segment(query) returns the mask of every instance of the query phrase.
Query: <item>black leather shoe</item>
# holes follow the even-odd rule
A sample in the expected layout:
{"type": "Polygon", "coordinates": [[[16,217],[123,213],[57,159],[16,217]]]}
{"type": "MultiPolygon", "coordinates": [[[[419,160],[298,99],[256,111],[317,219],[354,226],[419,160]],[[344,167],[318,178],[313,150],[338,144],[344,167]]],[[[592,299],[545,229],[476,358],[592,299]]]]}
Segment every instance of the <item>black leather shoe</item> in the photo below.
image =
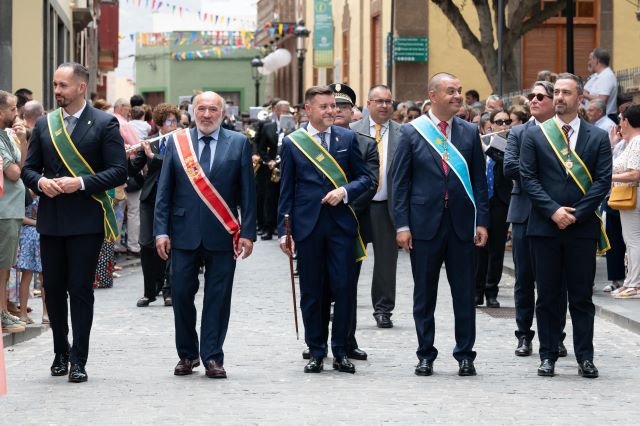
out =
{"type": "Polygon", "coordinates": [[[476,296],[475,299],[475,305],[478,306],[482,306],[484,303],[484,298],[481,296],[476,296]]]}
{"type": "Polygon", "coordinates": [[[393,324],[389,316],[390,315],[382,314],[375,314],[374,317],[376,321],[378,329],[379,328],[392,328],[393,324]]]}
{"type": "Polygon", "coordinates": [[[465,359],[459,362],[459,368],[458,375],[461,376],[475,376],[476,374],[476,370],[475,368],[472,360],[465,359]]]}
{"type": "Polygon", "coordinates": [[[492,297],[487,297],[486,304],[487,308],[500,308],[500,304],[497,299],[498,298],[492,297]]]}
{"type": "Polygon", "coordinates": [[[52,376],[63,376],[68,374],[69,370],[69,353],[65,354],[56,354],[53,362],[50,369],[52,376]]]}
{"type": "Polygon", "coordinates": [[[558,348],[558,357],[567,357],[568,353],[566,348],[563,342],[560,342],[558,348]]]}
{"type": "Polygon", "coordinates": [[[269,232],[268,233],[264,233],[261,237],[261,240],[272,240],[273,238],[273,234],[269,232]]]}
{"type": "Polygon", "coordinates": [[[72,364],[69,373],[68,381],[74,383],[80,383],[88,381],[88,376],[84,368],[78,364],[72,364]]]}
{"type": "Polygon", "coordinates": [[[585,378],[595,378],[599,377],[599,373],[597,369],[591,360],[585,360],[578,363],[578,371],[579,375],[585,378]]]}
{"type": "Polygon", "coordinates": [[[137,302],[137,307],[148,307],[150,303],[156,300],[154,297],[153,299],[146,297],[141,297],[137,302]]]}
{"type": "Polygon", "coordinates": [[[170,297],[166,297],[164,300],[164,306],[167,307],[171,307],[172,305],[172,298],[170,297]]]}
{"type": "Polygon", "coordinates": [[[319,373],[324,370],[323,369],[323,360],[318,358],[310,357],[310,359],[308,363],[304,368],[304,372],[307,373],[319,373]]]}
{"type": "Polygon", "coordinates": [[[354,348],[348,355],[349,358],[362,361],[367,360],[368,356],[366,352],[358,348],[354,348]]]}
{"type": "Polygon", "coordinates": [[[532,342],[525,337],[520,337],[518,340],[518,345],[515,351],[515,355],[524,357],[525,356],[530,356],[532,353],[532,342]]]}
{"type": "Polygon", "coordinates": [[[419,360],[419,362],[415,369],[415,374],[421,376],[431,376],[433,373],[433,361],[422,359],[423,360],[419,360]]]}
{"type": "Polygon", "coordinates": [[[354,374],[355,372],[355,367],[353,363],[345,356],[341,357],[338,357],[334,358],[333,363],[333,369],[338,371],[343,372],[354,374]]]}
{"type": "Polygon", "coordinates": [[[553,377],[554,375],[555,366],[555,362],[550,359],[543,359],[540,365],[537,370],[537,375],[540,376],[549,377],[553,377]]]}

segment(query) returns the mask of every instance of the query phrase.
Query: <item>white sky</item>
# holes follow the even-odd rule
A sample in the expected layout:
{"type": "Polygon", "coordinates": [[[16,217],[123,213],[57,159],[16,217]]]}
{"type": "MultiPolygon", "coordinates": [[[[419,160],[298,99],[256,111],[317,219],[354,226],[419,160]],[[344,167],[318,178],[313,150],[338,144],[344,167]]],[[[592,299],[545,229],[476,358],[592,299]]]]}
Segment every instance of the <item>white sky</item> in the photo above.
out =
{"type": "MultiPolygon", "coordinates": [[[[119,21],[119,33],[124,37],[120,40],[119,49],[119,65],[115,71],[116,75],[125,77],[134,80],[134,59],[131,55],[135,54],[135,42],[131,41],[129,34],[143,32],[196,31],[235,30],[255,30],[257,23],[257,0],[163,0],[163,4],[157,12],[151,12],[151,6],[154,0],[141,0],[138,7],[138,0],[120,0],[119,21]],[[208,20],[198,19],[197,11],[225,17],[224,23],[216,26],[208,20]],[[232,23],[227,27],[226,18],[230,16],[237,18],[236,24],[232,23]],[[183,7],[182,17],[177,6],[175,13],[166,4],[174,5],[183,7]],[[190,13],[186,13],[186,9],[190,9],[190,13]]],[[[158,5],[159,0],[155,0],[158,5]]]]}

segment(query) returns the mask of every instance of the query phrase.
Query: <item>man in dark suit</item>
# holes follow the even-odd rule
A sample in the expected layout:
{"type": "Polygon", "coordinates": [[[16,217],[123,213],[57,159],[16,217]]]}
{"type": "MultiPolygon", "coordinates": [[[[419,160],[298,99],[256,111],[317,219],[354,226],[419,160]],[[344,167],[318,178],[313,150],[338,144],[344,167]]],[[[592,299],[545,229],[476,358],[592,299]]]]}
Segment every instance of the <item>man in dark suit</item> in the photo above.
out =
{"type": "Polygon", "coordinates": [[[474,272],[474,246],[485,246],[487,239],[487,227],[489,222],[485,163],[477,127],[456,117],[463,98],[460,82],[454,75],[440,72],[431,78],[428,87],[428,95],[432,105],[429,113],[403,126],[391,170],[394,214],[398,245],[410,252],[414,284],[414,317],[419,343],[417,354],[419,361],[414,374],[427,376],[433,374],[433,362],[439,353],[434,346],[435,330],[434,314],[440,270],[444,261],[453,301],[456,345],[452,354],[459,363],[459,376],[476,375],[473,346],[475,341],[474,272]]]}
{"type": "Polygon", "coordinates": [[[598,378],[598,371],[593,362],[593,331],[595,310],[592,300],[592,288],[596,269],[595,258],[597,249],[606,250],[605,236],[601,235],[601,219],[595,214],[611,185],[612,158],[608,134],[578,117],[578,110],[583,91],[581,81],[573,74],[565,73],[559,75],[554,87],[554,104],[556,116],[538,126],[527,128],[520,154],[520,168],[523,186],[533,204],[526,231],[530,241],[538,292],[536,308],[541,363],[537,374],[541,376],[553,376],[561,333],[561,317],[565,314],[562,293],[567,292],[573,327],[575,353],[581,377],[598,378]]]}
{"type": "Polygon", "coordinates": [[[280,185],[279,181],[274,182],[271,178],[273,170],[279,166],[278,162],[279,158],[279,143],[284,136],[284,131],[293,129],[283,129],[280,123],[280,119],[283,114],[290,114],[290,105],[288,101],[281,100],[273,107],[274,121],[270,121],[261,126],[260,132],[256,136],[258,153],[261,157],[263,163],[268,170],[268,176],[266,180],[265,196],[264,201],[264,219],[263,232],[261,236],[261,240],[271,240],[276,231],[278,202],[280,189],[280,185]]]}
{"type": "Polygon", "coordinates": [[[225,109],[223,98],[214,92],[204,92],[194,98],[195,128],[174,133],[169,140],[157,189],[154,230],[159,256],[166,260],[171,252],[172,297],[175,320],[177,352],[180,360],[174,370],[174,375],[187,375],[203,361],[209,378],[225,378],[223,345],[228,327],[233,280],[237,257],[247,258],[251,253],[256,235],[256,197],[251,158],[251,147],[244,134],[220,128],[225,109]],[[194,299],[199,286],[198,273],[202,261],[204,263],[205,279],[200,345],[196,328],[196,311],[194,299]],[[241,213],[241,224],[238,218],[238,206],[241,213]]]}
{"type": "Polygon", "coordinates": [[[163,136],[177,129],[177,120],[180,115],[179,109],[169,103],[161,103],[154,108],[153,115],[154,122],[159,129],[159,133],[150,137],[153,142],[142,141],[142,150],[139,151],[134,159],[129,161],[129,175],[137,175],[146,165],[146,173],[143,185],[140,192],[140,226],[139,241],[141,249],[140,255],[144,284],[144,296],[137,301],[137,307],[146,307],[155,300],[158,293],[162,290],[165,306],[172,306],[170,287],[164,286],[166,277],[168,262],[162,259],[156,251],[153,230],[153,225],[158,182],[169,137],[163,136]]]}
{"type": "Polygon", "coordinates": [[[46,300],[54,341],[55,358],[51,368],[51,375],[58,376],[69,374],[70,382],[84,382],[88,378],[85,368],[88,356],[90,332],[93,318],[93,284],[99,254],[104,238],[112,239],[118,236],[110,198],[104,192],[126,182],[127,170],[124,143],[120,135],[116,118],[92,107],[85,100],[90,71],[78,63],[63,63],[54,73],[53,84],[56,101],[61,108],[38,120],[30,141],[27,159],[22,172],[22,178],[26,185],[41,196],[38,214],[37,229],[40,234],[40,242],[46,300]],[[69,295],[74,344],[69,347],[67,294],[69,295]],[[73,166],[83,160],[90,168],[73,166]]]}
{"type": "Polygon", "coordinates": [[[356,261],[356,245],[358,241],[358,224],[354,213],[348,203],[356,199],[373,186],[353,131],[334,126],[336,105],[333,90],[325,85],[309,88],[305,95],[305,108],[310,121],[305,129],[299,129],[284,138],[282,149],[281,190],[279,208],[279,232],[281,249],[287,254],[291,254],[286,245],[284,215],[289,214],[292,219],[292,238],[298,253],[302,315],[305,327],[305,340],[310,350],[310,359],[304,371],[308,373],[320,373],[323,368],[323,358],[327,351],[327,339],[323,329],[323,297],[328,290],[335,303],[332,329],[331,346],[334,357],[333,368],[343,372],[355,373],[355,368],[347,356],[347,337],[352,306],[353,286],[352,272],[356,261]],[[330,171],[329,166],[338,164],[344,174],[338,176],[330,171]],[[344,182],[340,185],[331,182],[344,182]],[[326,159],[330,164],[322,163],[326,159]]]}
{"type": "MultiPolygon", "coordinates": [[[[515,301],[515,312],[517,328],[515,335],[518,341],[515,351],[516,356],[528,356],[532,354],[532,340],[535,334],[532,328],[535,309],[535,280],[529,240],[526,234],[527,225],[532,203],[523,188],[520,172],[520,151],[525,132],[530,128],[538,125],[553,117],[554,113],[553,98],[553,83],[545,81],[536,81],[528,95],[530,108],[533,118],[525,124],[513,128],[508,135],[507,144],[504,155],[504,176],[513,180],[513,188],[506,220],[512,224],[512,253],[515,271],[514,297],[515,301]]],[[[559,356],[567,356],[566,349],[561,341],[559,345],[559,356]]],[[[561,319],[563,331],[567,315],[563,315],[561,319]]],[[[563,293],[564,303],[566,307],[566,293],[563,293]]]]}
{"type": "Polygon", "coordinates": [[[391,89],[383,85],[376,85],[369,90],[367,104],[369,111],[369,117],[355,123],[351,126],[354,131],[371,136],[376,142],[380,165],[377,190],[369,207],[369,214],[371,222],[371,239],[375,255],[371,293],[373,309],[373,315],[379,328],[390,328],[394,326],[391,317],[395,306],[396,290],[396,277],[398,250],[395,238],[396,233],[393,221],[391,190],[390,168],[400,135],[400,124],[390,119],[393,110],[391,89]]]}

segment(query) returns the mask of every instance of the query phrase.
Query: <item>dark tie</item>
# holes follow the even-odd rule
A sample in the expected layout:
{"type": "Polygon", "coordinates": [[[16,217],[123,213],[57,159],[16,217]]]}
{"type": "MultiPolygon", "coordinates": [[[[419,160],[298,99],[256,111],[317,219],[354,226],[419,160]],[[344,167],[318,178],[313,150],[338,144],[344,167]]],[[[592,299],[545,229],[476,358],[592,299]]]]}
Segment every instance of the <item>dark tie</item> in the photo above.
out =
{"type": "Polygon", "coordinates": [[[163,137],[161,140],[159,148],[159,153],[162,155],[164,155],[166,150],[166,138],[163,137]]]}
{"type": "Polygon", "coordinates": [[[320,139],[321,143],[321,145],[324,149],[328,151],[329,149],[326,140],[326,132],[319,132],[318,135],[320,139]]]}
{"type": "Polygon", "coordinates": [[[71,135],[76,125],[76,123],[78,119],[74,116],[68,115],[70,116],[68,116],[64,118],[65,124],[66,129],[68,134],[71,135]]]}
{"type": "Polygon", "coordinates": [[[205,145],[200,155],[200,160],[199,158],[200,163],[205,175],[208,176],[210,171],[210,165],[211,153],[210,142],[214,139],[210,136],[204,136],[200,139],[205,145]]]}
{"type": "Polygon", "coordinates": [[[562,125],[562,130],[566,138],[567,142],[570,148],[570,135],[572,131],[573,130],[571,126],[567,124],[563,124],[565,125],[562,125]]]}
{"type": "MultiPolygon", "coordinates": [[[[438,126],[441,132],[446,139],[448,124],[448,123],[444,121],[439,121],[438,126]]],[[[442,160],[442,167],[445,174],[446,175],[448,174],[449,170],[448,164],[447,163],[443,157],[442,160]]]]}

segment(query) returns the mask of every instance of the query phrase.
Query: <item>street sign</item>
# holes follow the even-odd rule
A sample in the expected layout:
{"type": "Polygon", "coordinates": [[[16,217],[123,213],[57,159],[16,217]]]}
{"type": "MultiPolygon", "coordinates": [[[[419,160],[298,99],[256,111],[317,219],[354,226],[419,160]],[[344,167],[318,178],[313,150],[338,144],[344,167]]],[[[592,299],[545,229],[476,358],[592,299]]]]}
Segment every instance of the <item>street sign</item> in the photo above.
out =
{"type": "Polygon", "coordinates": [[[395,37],[393,43],[393,56],[395,62],[428,62],[428,38],[424,37],[395,37]]]}

